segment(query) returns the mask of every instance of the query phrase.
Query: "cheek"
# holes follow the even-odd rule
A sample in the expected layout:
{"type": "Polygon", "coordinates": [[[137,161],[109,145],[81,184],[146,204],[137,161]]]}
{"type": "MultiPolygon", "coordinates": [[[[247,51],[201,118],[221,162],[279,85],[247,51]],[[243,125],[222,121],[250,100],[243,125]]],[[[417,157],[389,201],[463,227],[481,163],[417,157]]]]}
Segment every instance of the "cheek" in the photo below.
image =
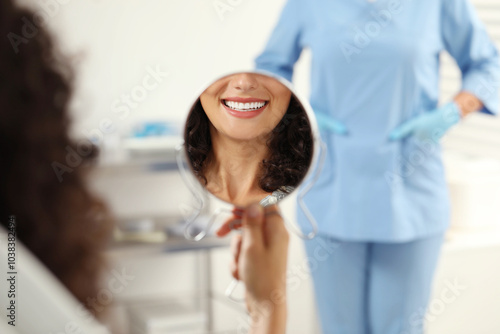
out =
{"type": "Polygon", "coordinates": [[[220,121],[220,113],[218,109],[218,103],[213,101],[214,100],[205,97],[205,98],[201,97],[200,100],[202,107],[210,122],[217,128],[221,122],[220,121]]]}
{"type": "Polygon", "coordinates": [[[288,103],[277,103],[273,108],[271,113],[269,113],[269,117],[267,119],[267,124],[273,128],[279,123],[286,113],[288,107],[288,103]]]}

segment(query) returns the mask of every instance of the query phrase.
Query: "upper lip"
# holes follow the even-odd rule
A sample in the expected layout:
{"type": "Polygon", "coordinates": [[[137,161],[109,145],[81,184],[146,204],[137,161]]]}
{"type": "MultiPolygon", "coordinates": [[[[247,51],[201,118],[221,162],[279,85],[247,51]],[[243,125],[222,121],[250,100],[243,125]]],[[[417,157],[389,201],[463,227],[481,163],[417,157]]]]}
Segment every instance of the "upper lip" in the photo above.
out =
{"type": "Polygon", "coordinates": [[[221,99],[227,101],[232,101],[242,103],[262,102],[267,102],[267,100],[257,98],[249,97],[229,97],[221,99]]]}

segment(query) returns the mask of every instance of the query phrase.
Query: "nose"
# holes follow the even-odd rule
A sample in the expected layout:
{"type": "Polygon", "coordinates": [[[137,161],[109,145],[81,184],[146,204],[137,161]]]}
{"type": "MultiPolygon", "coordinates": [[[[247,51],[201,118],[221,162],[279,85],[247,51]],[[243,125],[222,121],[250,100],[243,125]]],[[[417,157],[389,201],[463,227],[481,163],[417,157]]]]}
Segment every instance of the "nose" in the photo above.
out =
{"type": "Polygon", "coordinates": [[[231,85],[237,90],[241,92],[246,92],[254,90],[258,87],[258,82],[256,79],[255,75],[248,73],[242,73],[234,76],[231,80],[231,85]]]}

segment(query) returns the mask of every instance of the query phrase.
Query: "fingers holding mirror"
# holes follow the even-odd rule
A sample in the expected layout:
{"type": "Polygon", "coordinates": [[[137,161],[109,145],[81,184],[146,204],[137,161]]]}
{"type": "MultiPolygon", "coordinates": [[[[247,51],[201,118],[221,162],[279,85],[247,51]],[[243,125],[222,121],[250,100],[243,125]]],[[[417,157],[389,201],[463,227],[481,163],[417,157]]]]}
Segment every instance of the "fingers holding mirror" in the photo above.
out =
{"type": "Polygon", "coordinates": [[[253,202],[259,202],[264,206],[275,204],[292,192],[299,186],[310,169],[314,151],[314,138],[310,117],[307,110],[290,88],[288,83],[260,73],[236,73],[224,77],[211,84],[194,103],[187,118],[184,135],[186,153],[191,170],[203,187],[218,198],[239,207],[244,207],[253,202]]]}

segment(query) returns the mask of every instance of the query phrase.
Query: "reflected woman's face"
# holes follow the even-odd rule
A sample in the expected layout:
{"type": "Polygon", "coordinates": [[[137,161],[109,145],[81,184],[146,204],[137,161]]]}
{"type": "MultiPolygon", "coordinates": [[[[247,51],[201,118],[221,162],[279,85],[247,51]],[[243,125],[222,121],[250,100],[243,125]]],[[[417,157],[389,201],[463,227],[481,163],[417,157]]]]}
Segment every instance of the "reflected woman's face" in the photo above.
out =
{"type": "Polygon", "coordinates": [[[287,111],[291,96],[291,91],[277,80],[266,76],[250,73],[240,73],[220,79],[203,92],[200,98],[201,104],[214,129],[220,134],[238,140],[248,140],[265,137],[276,127],[287,111]]]}

